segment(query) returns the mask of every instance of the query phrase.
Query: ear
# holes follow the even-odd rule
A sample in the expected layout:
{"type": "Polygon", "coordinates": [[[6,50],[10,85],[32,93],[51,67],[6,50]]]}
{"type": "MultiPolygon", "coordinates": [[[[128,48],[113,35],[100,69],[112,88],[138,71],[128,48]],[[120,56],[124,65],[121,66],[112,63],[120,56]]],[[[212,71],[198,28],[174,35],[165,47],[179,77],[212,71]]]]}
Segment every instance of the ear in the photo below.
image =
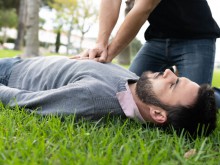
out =
{"type": "Polygon", "coordinates": [[[158,107],[152,106],[150,106],[150,115],[153,120],[157,123],[161,124],[167,121],[167,116],[166,111],[158,107]]]}

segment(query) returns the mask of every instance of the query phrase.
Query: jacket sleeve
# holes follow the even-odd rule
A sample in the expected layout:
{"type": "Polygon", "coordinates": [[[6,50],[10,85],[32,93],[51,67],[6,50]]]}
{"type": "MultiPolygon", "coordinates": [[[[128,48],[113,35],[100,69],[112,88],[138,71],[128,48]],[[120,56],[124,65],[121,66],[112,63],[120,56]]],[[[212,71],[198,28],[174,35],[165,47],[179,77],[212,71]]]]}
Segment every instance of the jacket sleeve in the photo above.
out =
{"type": "Polygon", "coordinates": [[[0,99],[4,105],[8,105],[11,107],[17,105],[31,111],[35,111],[37,113],[45,115],[48,114],[74,114],[78,117],[82,116],[87,118],[91,118],[94,114],[94,107],[91,94],[89,90],[85,85],[81,85],[81,83],[74,83],[55,89],[46,90],[42,91],[31,91],[13,88],[2,85],[0,85],[0,99]]]}

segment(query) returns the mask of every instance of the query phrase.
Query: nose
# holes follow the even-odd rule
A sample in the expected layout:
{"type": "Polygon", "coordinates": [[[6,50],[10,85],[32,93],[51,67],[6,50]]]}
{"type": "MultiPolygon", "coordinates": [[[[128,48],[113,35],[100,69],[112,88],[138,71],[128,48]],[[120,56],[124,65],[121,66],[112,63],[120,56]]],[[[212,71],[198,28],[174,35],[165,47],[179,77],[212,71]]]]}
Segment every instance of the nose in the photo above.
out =
{"type": "Polygon", "coordinates": [[[171,81],[175,81],[177,77],[170,69],[166,69],[164,72],[163,77],[165,79],[167,79],[171,81]]]}

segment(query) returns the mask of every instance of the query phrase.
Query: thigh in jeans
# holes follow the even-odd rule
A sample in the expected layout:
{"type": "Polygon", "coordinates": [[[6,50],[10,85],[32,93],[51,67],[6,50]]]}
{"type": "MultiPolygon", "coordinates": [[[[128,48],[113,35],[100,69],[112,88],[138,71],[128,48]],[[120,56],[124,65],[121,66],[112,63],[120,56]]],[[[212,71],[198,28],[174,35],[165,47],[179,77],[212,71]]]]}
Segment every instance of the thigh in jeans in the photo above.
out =
{"type": "Polygon", "coordinates": [[[8,80],[10,76],[12,68],[17,62],[21,61],[22,60],[18,57],[14,58],[8,58],[0,59],[0,83],[6,85],[8,84],[8,80]]]}
{"type": "Polygon", "coordinates": [[[163,71],[167,63],[165,55],[166,45],[166,41],[164,40],[149,40],[144,44],[132,62],[130,67],[129,70],[135,73],[139,76],[145,71],[149,71],[156,72],[163,71]]]}
{"type": "Polygon", "coordinates": [[[182,43],[180,51],[178,53],[180,56],[179,60],[176,64],[179,72],[179,76],[181,76],[186,77],[195,82],[199,84],[203,84],[206,83],[211,84],[213,73],[214,66],[215,52],[215,39],[201,39],[197,40],[186,40],[184,44],[182,43]]]}

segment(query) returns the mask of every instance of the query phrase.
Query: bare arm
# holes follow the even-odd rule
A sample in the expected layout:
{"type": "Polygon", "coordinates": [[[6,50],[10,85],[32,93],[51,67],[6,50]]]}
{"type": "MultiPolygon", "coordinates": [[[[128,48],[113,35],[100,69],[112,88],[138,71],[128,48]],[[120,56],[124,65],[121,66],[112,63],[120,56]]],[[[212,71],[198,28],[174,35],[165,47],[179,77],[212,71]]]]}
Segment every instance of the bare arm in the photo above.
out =
{"type": "Polygon", "coordinates": [[[162,0],[136,0],[134,6],[130,12],[129,12],[121,26],[118,31],[115,37],[108,47],[108,55],[107,62],[109,62],[123,50],[132,40],[135,37],[142,26],[148,18],[150,14],[154,9],[160,2],[162,0]]]}
{"type": "Polygon", "coordinates": [[[102,0],[101,3],[100,7],[99,24],[99,31],[97,41],[97,43],[100,43],[107,47],[109,38],[112,31],[118,19],[121,4],[121,0],[102,0]]]}
{"type": "Polygon", "coordinates": [[[133,8],[128,14],[125,19],[112,42],[108,45],[109,38],[112,31],[118,19],[121,4],[121,0],[102,0],[100,6],[99,31],[96,45],[92,49],[85,51],[78,56],[73,57],[75,58],[86,59],[93,59],[100,62],[111,62],[113,58],[119,54],[134,38],[142,26],[148,18],[150,14],[154,9],[160,2],[162,0],[136,0],[133,8]]]}
{"type": "Polygon", "coordinates": [[[114,27],[118,19],[121,3],[122,0],[101,0],[100,6],[99,21],[99,29],[96,45],[92,48],[83,52],[78,56],[72,57],[75,58],[81,58],[81,59],[85,58],[96,59],[97,61],[104,62],[107,60],[107,50],[109,38],[114,27]]]}

